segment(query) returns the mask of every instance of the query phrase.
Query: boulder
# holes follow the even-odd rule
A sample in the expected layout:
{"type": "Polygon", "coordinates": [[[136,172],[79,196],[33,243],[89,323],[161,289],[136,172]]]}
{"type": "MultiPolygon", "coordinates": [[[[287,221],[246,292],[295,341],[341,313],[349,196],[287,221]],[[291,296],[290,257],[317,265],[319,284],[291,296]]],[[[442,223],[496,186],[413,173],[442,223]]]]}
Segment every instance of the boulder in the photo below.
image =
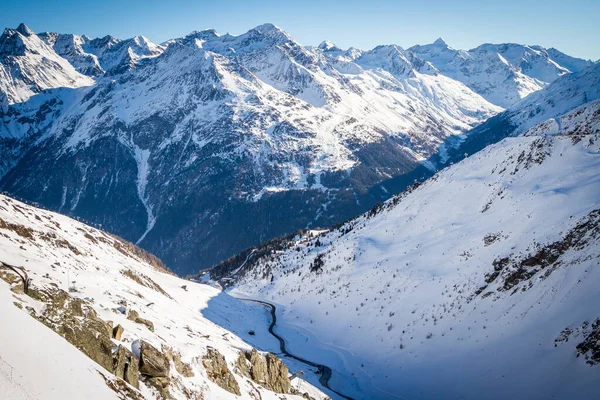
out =
{"type": "Polygon", "coordinates": [[[112,338],[116,339],[116,340],[120,341],[123,333],[124,331],[124,329],[120,324],[115,327],[114,328],[112,332],[112,338]]]}
{"type": "Polygon", "coordinates": [[[167,358],[163,353],[148,343],[142,340],[140,350],[140,357],[139,370],[141,374],[154,378],[158,377],[169,378],[170,366],[169,360],[167,358]]]}
{"type": "Polygon", "coordinates": [[[215,349],[211,347],[208,347],[208,352],[203,358],[202,362],[206,370],[209,379],[224,389],[237,395],[241,395],[239,385],[234,376],[228,368],[225,358],[215,349]]]}

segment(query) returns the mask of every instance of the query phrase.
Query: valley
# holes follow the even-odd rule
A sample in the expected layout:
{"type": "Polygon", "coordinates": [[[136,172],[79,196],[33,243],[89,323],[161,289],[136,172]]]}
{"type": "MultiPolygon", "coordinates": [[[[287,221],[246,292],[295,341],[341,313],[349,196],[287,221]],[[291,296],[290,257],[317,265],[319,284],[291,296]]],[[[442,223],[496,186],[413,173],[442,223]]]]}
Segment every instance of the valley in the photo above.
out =
{"type": "MultiPolygon", "coordinates": [[[[102,34],[96,37],[77,32],[34,31],[21,22],[0,35],[0,326],[0,398],[19,399],[287,400],[600,399],[600,125],[600,62],[575,57],[550,46],[504,42],[454,48],[443,38],[406,47],[382,40],[367,48],[341,47],[327,40],[309,45],[271,22],[230,34],[210,29],[181,31],[160,43],[141,35],[124,38],[102,34]]],[[[362,32],[353,39],[380,39],[362,32]]],[[[437,24],[428,20],[426,29],[433,34],[437,24]]]]}

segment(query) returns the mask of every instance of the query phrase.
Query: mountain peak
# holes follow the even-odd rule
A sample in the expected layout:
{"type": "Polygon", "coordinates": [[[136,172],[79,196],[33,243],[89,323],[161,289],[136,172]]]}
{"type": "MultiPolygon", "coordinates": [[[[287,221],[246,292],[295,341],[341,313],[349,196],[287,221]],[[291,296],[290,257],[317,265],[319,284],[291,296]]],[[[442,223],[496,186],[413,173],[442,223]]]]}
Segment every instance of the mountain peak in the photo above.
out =
{"type": "Polygon", "coordinates": [[[21,23],[16,29],[18,32],[25,36],[30,36],[36,33],[34,33],[34,32],[23,23],[21,23]]]}
{"type": "Polygon", "coordinates": [[[448,47],[448,45],[446,41],[443,38],[439,37],[432,43],[435,45],[441,46],[448,47]]]}
{"type": "Polygon", "coordinates": [[[253,29],[258,30],[262,32],[278,31],[282,31],[281,28],[280,28],[275,25],[271,23],[265,23],[263,24],[258,26],[253,29]]]}
{"type": "Polygon", "coordinates": [[[325,40],[319,44],[318,48],[324,51],[332,51],[342,50],[339,48],[333,43],[327,40],[325,40]]]}
{"type": "Polygon", "coordinates": [[[277,26],[271,23],[265,23],[254,28],[249,32],[255,32],[261,35],[274,38],[278,38],[280,40],[293,40],[284,30],[277,26]]]}

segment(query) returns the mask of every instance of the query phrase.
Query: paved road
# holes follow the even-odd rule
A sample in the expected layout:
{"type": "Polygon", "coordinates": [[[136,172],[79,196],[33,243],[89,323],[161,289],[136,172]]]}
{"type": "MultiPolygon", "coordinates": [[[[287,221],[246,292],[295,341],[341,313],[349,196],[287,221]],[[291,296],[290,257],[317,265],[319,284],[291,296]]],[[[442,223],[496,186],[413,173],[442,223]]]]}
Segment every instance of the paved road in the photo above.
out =
{"type": "Polygon", "coordinates": [[[320,384],[343,398],[349,400],[354,400],[354,399],[339,392],[330,387],[329,383],[332,373],[332,369],[324,365],[313,362],[287,352],[285,340],[273,331],[277,321],[276,312],[276,306],[267,302],[257,300],[245,299],[238,299],[240,300],[254,302],[262,305],[268,308],[270,311],[272,319],[271,323],[268,329],[271,334],[279,341],[281,354],[282,353],[289,357],[297,360],[303,363],[316,368],[321,372],[319,380],[320,384]]]}

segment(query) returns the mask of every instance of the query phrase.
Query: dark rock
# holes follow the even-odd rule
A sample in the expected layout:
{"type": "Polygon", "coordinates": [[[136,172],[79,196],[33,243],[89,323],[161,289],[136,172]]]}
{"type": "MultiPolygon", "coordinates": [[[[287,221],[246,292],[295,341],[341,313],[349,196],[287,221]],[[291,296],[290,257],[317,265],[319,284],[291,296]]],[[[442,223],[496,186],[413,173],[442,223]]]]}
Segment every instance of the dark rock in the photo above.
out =
{"type": "Polygon", "coordinates": [[[141,374],[151,377],[156,378],[156,377],[169,378],[170,368],[170,363],[166,356],[160,351],[145,341],[141,341],[139,370],[141,374]]]}

